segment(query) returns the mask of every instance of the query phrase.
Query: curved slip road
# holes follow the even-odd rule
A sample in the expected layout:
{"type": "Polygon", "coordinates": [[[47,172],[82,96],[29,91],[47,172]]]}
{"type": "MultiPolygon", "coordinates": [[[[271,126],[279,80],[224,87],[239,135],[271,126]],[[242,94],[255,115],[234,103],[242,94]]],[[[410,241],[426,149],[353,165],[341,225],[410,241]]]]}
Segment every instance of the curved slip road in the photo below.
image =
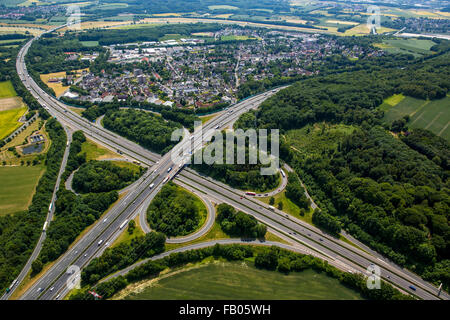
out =
{"type": "MultiPolygon", "coordinates": [[[[182,182],[177,179],[174,183],[188,190],[201,199],[207,209],[207,215],[206,222],[202,225],[200,229],[194,233],[181,237],[166,238],[166,243],[179,244],[188,242],[196,239],[206,234],[210,230],[214,223],[215,219],[215,209],[213,205],[207,196],[203,193],[198,191],[186,184],[182,182]]],[[[142,229],[144,233],[148,233],[152,231],[148,224],[147,217],[147,209],[150,204],[150,201],[146,201],[141,208],[139,214],[140,224],[142,229]]]]}
{"type": "Polygon", "coordinates": [[[103,279],[98,283],[104,282],[119,276],[123,276],[137,267],[149,261],[154,261],[169,256],[170,254],[209,247],[213,246],[217,244],[223,245],[232,244],[254,245],[275,246],[292,251],[315,256],[325,260],[329,260],[329,263],[344,271],[353,271],[353,269],[342,264],[339,264],[324,256],[321,256],[305,247],[301,246],[295,246],[277,242],[254,239],[249,240],[235,239],[220,239],[211,241],[188,245],[183,247],[171,250],[154,256],[150,258],[146,258],[103,279]]]}

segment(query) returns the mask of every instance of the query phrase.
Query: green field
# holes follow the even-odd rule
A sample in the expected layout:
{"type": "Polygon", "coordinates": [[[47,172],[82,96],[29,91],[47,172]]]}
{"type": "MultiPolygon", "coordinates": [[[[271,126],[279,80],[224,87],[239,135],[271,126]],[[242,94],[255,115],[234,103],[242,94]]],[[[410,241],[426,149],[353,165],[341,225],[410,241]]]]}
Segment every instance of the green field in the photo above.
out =
{"type": "Polygon", "coordinates": [[[128,7],[128,4],[126,3],[106,3],[99,5],[97,8],[100,10],[110,10],[124,8],[128,7]]]}
{"type": "Polygon", "coordinates": [[[233,35],[229,35],[227,36],[222,36],[221,39],[223,41],[239,40],[240,41],[252,39],[257,39],[249,36],[241,36],[233,35]]]}
{"type": "Polygon", "coordinates": [[[0,140],[5,138],[12,133],[18,128],[19,128],[21,124],[18,121],[24,114],[27,110],[27,107],[19,107],[21,108],[9,109],[11,110],[0,111],[0,140]]]}
{"type": "Polygon", "coordinates": [[[127,168],[134,172],[135,173],[139,173],[140,169],[140,166],[136,164],[126,161],[110,161],[115,165],[119,167],[126,168],[127,168]]]}
{"type": "Polygon", "coordinates": [[[246,299],[256,300],[260,299],[295,300],[360,300],[363,298],[358,293],[340,284],[338,280],[308,269],[299,273],[291,273],[287,275],[278,272],[255,269],[250,262],[231,263],[227,262],[215,262],[190,269],[159,279],[138,293],[132,293],[124,298],[128,300],[191,299],[195,300],[208,299],[212,300],[223,299],[241,300],[246,299]]]}
{"type": "Polygon", "coordinates": [[[417,39],[399,39],[397,40],[384,40],[383,43],[375,45],[381,48],[390,53],[395,53],[412,54],[417,57],[431,53],[430,48],[436,44],[436,43],[431,40],[417,39]]]}
{"type": "Polygon", "coordinates": [[[81,153],[86,153],[86,159],[87,161],[94,160],[101,160],[113,158],[120,158],[121,156],[106,149],[90,140],[88,140],[82,144],[82,148],[81,153]]]}
{"type": "Polygon", "coordinates": [[[82,45],[86,47],[94,47],[99,45],[99,42],[97,41],[81,41],[82,45]]]}
{"type": "Polygon", "coordinates": [[[6,81],[4,82],[0,82],[0,98],[8,98],[17,96],[17,94],[14,89],[11,82],[10,81],[6,81]]]}
{"type": "MultiPolygon", "coordinates": [[[[283,212],[285,212],[291,215],[312,225],[313,225],[312,220],[312,214],[311,210],[307,210],[305,211],[303,216],[300,214],[301,210],[298,206],[285,196],[285,191],[281,191],[283,192],[277,194],[274,196],[275,202],[273,206],[278,208],[279,203],[283,203],[283,212]]],[[[262,197],[258,199],[264,202],[264,203],[269,204],[270,200],[271,197],[262,197]]]]}
{"type": "Polygon", "coordinates": [[[307,157],[313,154],[321,154],[323,151],[337,147],[339,141],[343,139],[346,136],[352,133],[355,128],[351,126],[341,124],[337,125],[333,125],[325,123],[317,123],[313,125],[307,125],[301,129],[289,130],[284,137],[295,153],[304,157],[307,157]]]}
{"type": "Polygon", "coordinates": [[[386,108],[385,102],[382,106],[385,111],[385,115],[383,119],[386,123],[392,123],[392,121],[399,119],[406,115],[410,115],[410,119],[408,126],[412,128],[423,128],[431,131],[437,135],[450,141],[450,130],[449,126],[450,120],[450,97],[448,97],[439,100],[429,101],[407,97],[391,108],[386,108]]]}
{"type": "Polygon", "coordinates": [[[238,10],[239,8],[234,6],[226,5],[212,5],[207,7],[211,10],[238,10]]]}
{"type": "Polygon", "coordinates": [[[2,182],[0,185],[0,216],[13,213],[27,209],[33,196],[35,188],[44,169],[43,166],[19,166],[15,167],[0,167],[0,181],[2,182]]]}

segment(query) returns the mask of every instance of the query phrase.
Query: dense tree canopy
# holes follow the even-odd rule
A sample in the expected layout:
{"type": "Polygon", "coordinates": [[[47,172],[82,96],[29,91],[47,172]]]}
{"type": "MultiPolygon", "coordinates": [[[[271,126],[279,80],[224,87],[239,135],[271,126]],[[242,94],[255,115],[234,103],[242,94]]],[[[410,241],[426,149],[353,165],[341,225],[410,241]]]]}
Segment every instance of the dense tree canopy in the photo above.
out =
{"type": "MultiPolygon", "coordinates": [[[[323,127],[321,139],[316,139],[310,127],[301,130],[302,146],[308,141],[311,145],[304,149],[288,148],[281,157],[292,166],[306,185],[319,207],[313,214],[313,223],[337,235],[342,227],[362,241],[399,264],[408,267],[438,284],[443,281],[444,287],[449,288],[448,276],[443,276],[443,271],[448,264],[450,236],[448,217],[450,202],[448,160],[449,149],[446,141],[425,130],[415,129],[398,138],[380,126],[383,112],[378,108],[385,98],[399,93],[424,99],[437,99],[445,96],[450,88],[449,53],[442,53],[419,60],[408,61],[401,58],[376,66],[371,62],[366,70],[346,72],[324,75],[300,81],[264,102],[258,111],[241,117],[235,126],[263,128],[280,128],[287,136],[308,124],[318,125],[319,121],[340,125],[346,133],[329,142],[331,136],[323,127]]],[[[395,124],[396,131],[405,131],[405,124],[395,124]]]]}
{"type": "Polygon", "coordinates": [[[163,233],[168,236],[182,236],[193,232],[200,227],[199,224],[206,215],[206,209],[201,201],[192,194],[171,182],[168,182],[155,197],[150,204],[147,210],[147,218],[151,228],[163,233]]]}
{"type": "Polygon", "coordinates": [[[365,122],[372,123],[382,116],[382,112],[375,109],[382,103],[384,99],[395,94],[400,93],[422,99],[436,99],[445,97],[450,87],[450,67],[448,63],[450,54],[445,54],[428,60],[424,63],[417,63],[404,68],[383,68],[374,71],[366,70],[347,72],[316,77],[301,81],[280,92],[263,103],[257,117],[258,126],[268,128],[278,128],[286,130],[301,127],[306,124],[321,121],[329,121],[334,123],[361,124],[365,122]]]}
{"type": "Polygon", "coordinates": [[[55,218],[47,229],[47,237],[45,240],[39,257],[43,263],[53,261],[63,254],[81,232],[87,227],[95,222],[103,213],[113,203],[118,199],[118,195],[116,191],[112,191],[107,193],[93,193],[77,196],[74,193],[63,188],[58,191],[58,197],[55,208],[55,218]]]}
{"type": "MultiPolygon", "coordinates": [[[[261,175],[261,168],[269,167],[269,165],[262,164],[261,158],[259,150],[255,151],[257,159],[257,164],[250,164],[249,142],[247,138],[245,141],[245,149],[238,149],[237,144],[237,138],[234,139],[234,147],[233,164],[226,164],[227,160],[226,145],[226,138],[224,133],[223,136],[223,164],[218,163],[210,164],[203,160],[201,164],[195,164],[195,154],[192,168],[199,172],[207,175],[217,180],[225,183],[233,187],[243,190],[253,190],[262,192],[274,189],[280,184],[280,173],[278,172],[272,175],[261,175]],[[245,164],[238,164],[238,154],[240,153],[245,154],[245,164]]],[[[215,155],[214,151],[210,152],[208,147],[197,152],[203,152],[202,159],[205,159],[205,155],[215,155]]],[[[270,153],[270,139],[267,143],[269,155],[270,153]]]]}
{"type": "Polygon", "coordinates": [[[267,228],[265,225],[258,223],[256,219],[252,216],[245,213],[241,211],[237,211],[231,206],[227,204],[221,203],[217,208],[217,219],[223,231],[228,234],[232,236],[246,237],[253,238],[264,238],[267,228]]]}
{"type": "Polygon", "coordinates": [[[288,176],[288,184],[286,187],[286,197],[288,198],[296,204],[301,208],[308,209],[310,204],[310,202],[308,198],[307,198],[305,194],[305,190],[301,184],[300,181],[295,173],[289,171],[288,176]]]}
{"type": "Polygon", "coordinates": [[[448,141],[443,138],[437,136],[431,132],[427,130],[418,128],[419,129],[415,129],[406,136],[402,137],[402,141],[406,143],[411,148],[426,156],[426,157],[434,162],[445,170],[450,170],[450,145],[448,141]]]}
{"type": "Polygon", "coordinates": [[[166,121],[159,116],[147,112],[128,109],[126,110],[108,111],[103,120],[105,128],[109,129],[129,139],[134,141],[155,152],[164,154],[174,146],[178,141],[171,141],[172,132],[176,129],[182,127],[180,124],[172,121],[166,121]]]}
{"type": "Polygon", "coordinates": [[[124,188],[134,182],[140,177],[142,170],[136,172],[129,168],[119,166],[109,161],[89,161],[81,166],[74,175],[72,185],[75,191],[79,193],[90,193],[107,192],[124,188]]]}
{"type": "Polygon", "coordinates": [[[339,143],[337,149],[328,150],[327,158],[320,154],[311,154],[303,157],[295,156],[294,166],[310,188],[323,212],[315,212],[312,221],[334,233],[340,229],[335,217],[339,218],[345,227],[355,236],[389,257],[399,264],[407,265],[421,274],[426,266],[434,265],[438,261],[449,258],[448,253],[450,230],[448,224],[448,215],[450,203],[450,193],[448,187],[448,173],[431,160],[411,149],[401,141],[394,138],[380,127],[375,127],[369,130],[361,129],[350,134],[339,143]]]}

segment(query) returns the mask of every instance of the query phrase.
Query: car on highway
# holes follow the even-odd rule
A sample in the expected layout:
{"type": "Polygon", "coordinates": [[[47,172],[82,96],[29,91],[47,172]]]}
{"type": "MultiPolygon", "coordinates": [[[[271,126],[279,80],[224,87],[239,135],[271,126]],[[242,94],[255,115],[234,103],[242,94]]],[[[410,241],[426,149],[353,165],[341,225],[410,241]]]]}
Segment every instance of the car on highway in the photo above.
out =
{"type": "Polygon", "coordinates": [[[409,288],[414,291],[416,291],[416,288],[412,285],[410,285],[409,288]]]}
{"type": "Polygon", "coordinates": [[[98,246],[100,246],[103,242],[103,240],[101,240],[98,242],[98,246]]]}
{"type": "Polygon", "coordinates": [[[54,289],[54,287],[51,287],[49,290],[52,292],[54,289]]]}
{"type": "Polygon", "coordinates": [[[172,167],[169,167],[167,171],[168,172],[170,172],[172,169],[172,167]]]}

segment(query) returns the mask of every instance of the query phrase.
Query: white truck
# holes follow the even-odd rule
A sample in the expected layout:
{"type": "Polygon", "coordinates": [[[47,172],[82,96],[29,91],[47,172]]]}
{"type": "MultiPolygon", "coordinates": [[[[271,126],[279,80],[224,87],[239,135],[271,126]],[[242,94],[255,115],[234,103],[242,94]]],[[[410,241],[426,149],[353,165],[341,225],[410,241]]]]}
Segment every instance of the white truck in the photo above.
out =
{"type": "Polygon", "coordinates": [[[128,219],[126,220],[119,226],[119,230],[121,230],[125,227],[128,222],[128,219]]]}

